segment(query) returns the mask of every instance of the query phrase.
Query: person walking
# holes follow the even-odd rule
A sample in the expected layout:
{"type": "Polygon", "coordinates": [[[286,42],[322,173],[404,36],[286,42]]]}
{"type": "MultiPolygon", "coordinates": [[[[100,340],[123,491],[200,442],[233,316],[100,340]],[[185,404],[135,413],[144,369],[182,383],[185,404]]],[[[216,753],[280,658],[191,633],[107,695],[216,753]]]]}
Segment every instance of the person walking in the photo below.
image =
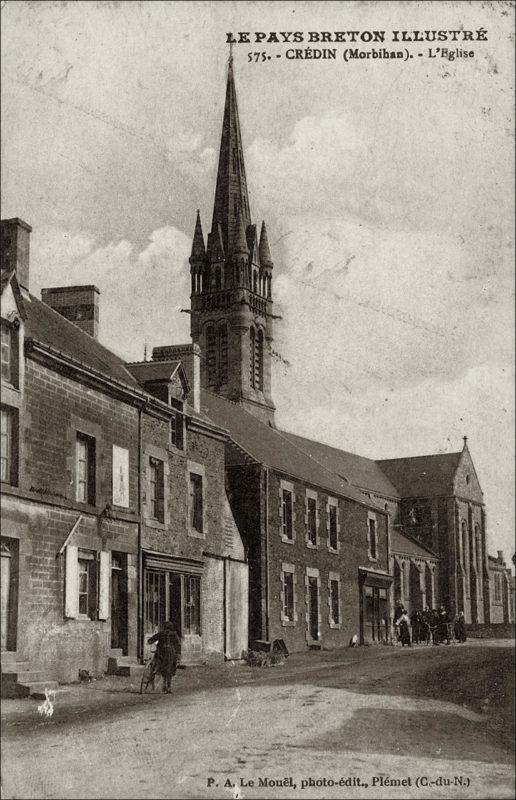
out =
{"type": "Polygon", "coordinates": [[[407,613],[405,609],[403,609],[401,616],[398,618],[397,623],[399,629],[399,633],[400,639],[402,646],[408,645],[410,648],[411,646],[410,621],[407,613]]]}
{"type": "Polygon", "coordinates": [[[454,628],[455,636],[458,642],[463,643],[467,641],[465,618],[462,609],[458,614],[455,621],[454,628]]]}
{"type": "Polygon", "coordinates": [[[176,672],[181,649],[180,641],[172,622],[167,621],[157,633],[146,640],[150,644],[157,643],[155,659],[156,663],[156,670],[162,675],[163,683],[162,691],[165,693],[171,693],[171,680],[176,672]]]}

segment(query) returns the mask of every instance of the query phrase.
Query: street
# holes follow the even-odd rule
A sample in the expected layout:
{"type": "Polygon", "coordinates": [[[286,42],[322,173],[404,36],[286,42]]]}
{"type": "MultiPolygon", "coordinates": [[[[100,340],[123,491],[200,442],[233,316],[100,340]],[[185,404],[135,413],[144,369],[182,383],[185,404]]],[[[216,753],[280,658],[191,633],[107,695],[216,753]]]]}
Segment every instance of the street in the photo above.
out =
{"type": "Polygon", "coordinates": [[[70,687],[69,695],[57,696],[54,715],[44,720],[37,712],[37,701],[3,701],[2,789],[4,798],[303,798],[339,797],[364,798],[508,798],[514,795],[512,696],[514,690],[512,641],[481,641],[435,648],[357,648],[325,653],[293,654],[284,665],[260,669],[239,665],[179,670],[172,695],[139,695],[137,683],[127,679],[108,679],[86,686],[70,687]]]}

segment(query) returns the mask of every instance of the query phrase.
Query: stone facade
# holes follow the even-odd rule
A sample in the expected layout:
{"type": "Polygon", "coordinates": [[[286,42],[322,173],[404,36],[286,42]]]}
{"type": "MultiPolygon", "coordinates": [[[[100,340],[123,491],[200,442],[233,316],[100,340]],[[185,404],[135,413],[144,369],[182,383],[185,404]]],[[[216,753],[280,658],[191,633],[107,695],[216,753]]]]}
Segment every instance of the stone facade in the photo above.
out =
{"type": "Polygon", "coordinates": [[[95,676],[122,659],[126,669],[148,653],[147,640],[167,619],[173,621],[182,640],[182,657],[185,664],[241,658],[247,646],[247,567],[243,546],[225,495],[225,432],[185,404],[187,390],[198,405],[199,383],[189,388],[184,371],[177,365],[167,374],[168,363],[127,364],[95,341],[95,337],[19,287],[14,269],[2,275],[2,671],[7,692],[30,692],[40,682],[77,680],[80,669],[95,676]]]}

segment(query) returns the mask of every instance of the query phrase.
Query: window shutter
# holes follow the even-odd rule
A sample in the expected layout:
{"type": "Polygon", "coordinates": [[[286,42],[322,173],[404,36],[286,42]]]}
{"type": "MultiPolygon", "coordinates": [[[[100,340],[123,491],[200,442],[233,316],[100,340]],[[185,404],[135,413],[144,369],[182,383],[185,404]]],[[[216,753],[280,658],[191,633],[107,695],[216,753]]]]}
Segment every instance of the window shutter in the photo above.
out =
{"type": "Polygon", "coordinates": [[[78,582],[78,549],[76,546],[68,545],[65,550],[65,617],[70,618],[77,618],[79,611],[79,598],[78,593],[79,589],[78,582]]]}
{"type": "Polygon", "coordinates": [[[109,616],[110,579],[111,575],[111,553],[108,551],[100,551],[99,570],[99,590],[98,613],[98,618],[101,620],[107,620],[109,616]]]}

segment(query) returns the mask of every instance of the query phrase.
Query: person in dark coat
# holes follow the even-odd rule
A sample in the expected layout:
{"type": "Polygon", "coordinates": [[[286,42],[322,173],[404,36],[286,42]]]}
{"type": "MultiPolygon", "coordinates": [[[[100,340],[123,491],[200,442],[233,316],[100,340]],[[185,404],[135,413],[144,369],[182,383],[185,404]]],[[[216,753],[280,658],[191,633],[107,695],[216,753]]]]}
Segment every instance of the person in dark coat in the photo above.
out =
{"type": "Polygon", "coordinates": [[[448,614],[443,605],[439,610],[439,637],[441,642],[447,641],[445,642],[450,645],[450,640],[449,625],[450,619],[448,614]]]}
{"type": "Polygon", "coordinates": [[[422,612],[418,610],[411,613],[412,639],[412,644],[419,644],[421,640],[422,636],[422,612]]]}
{"type": "Polygon", "coordinates": [[[455,636],[458,641],[462,643],[466,642],[467,638],[466,633],[466,627],[464,613],[461,609],[455,621],[454,628],[455,636]]]}
{"type": "Polygon", "coordinates": [[[156,643],[157,647],[155,657],[156,668],[163,678],[163,693],[171,693],[171,679],[176,672],[181,648],[179,638],[172,622],[167,621],[159,631],[146,641],[150,644],[156,643]]]}

